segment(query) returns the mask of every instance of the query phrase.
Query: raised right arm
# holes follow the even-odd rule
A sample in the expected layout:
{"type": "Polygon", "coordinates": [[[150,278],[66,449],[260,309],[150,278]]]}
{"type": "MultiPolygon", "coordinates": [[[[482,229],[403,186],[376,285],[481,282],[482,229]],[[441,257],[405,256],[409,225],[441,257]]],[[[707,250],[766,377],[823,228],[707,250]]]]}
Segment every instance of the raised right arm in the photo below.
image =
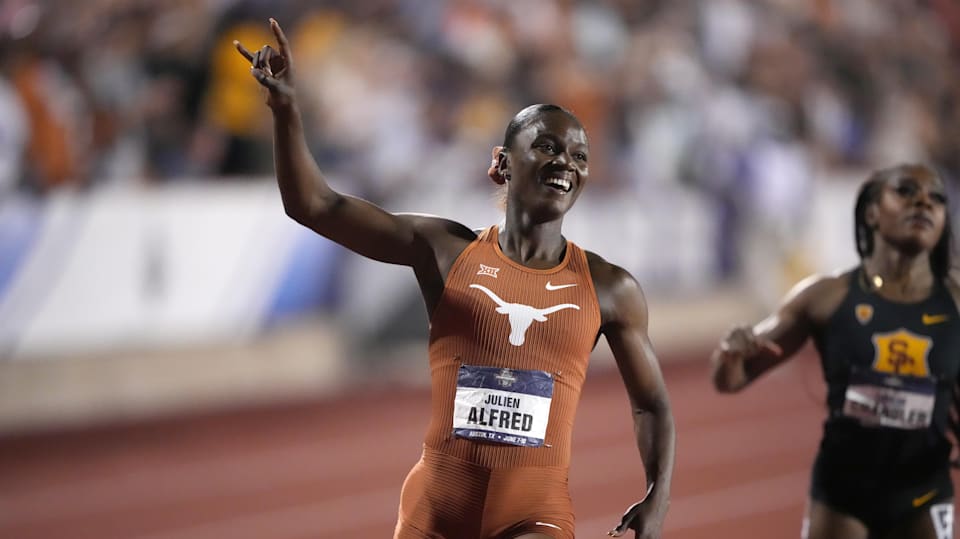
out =
{"type": "Polygon", "coordinates": [[[277,180],[285,212],[299,223],[365,257],[389,263],[414,266],[424,253],[425,236],[435,232],[442,234],[450,228],[450,221],[419,215],[393,214],[365,200],[336,192],[330,187],[307,147],[300,110],[297,105],[293,80],[293,64],[288,41],[277,22],[271,18],[270,24],[279,45],[279,51],[266,45],[254,54],[235,41],[236,49],[252,64],[251,73],[269,92],[267,103],[273,112],[274,124],[274,156],[277,180]]]}
{"type": "Polygon", "coordinates": [[[363,199],[339,193],[331,188],[307,148],[301,117],[296,104],[285,107],[273,107],[274,123],[274,156],[277,180],[285,212],[291,218],[321,235],[359,254],[379,261],[410,266],[414,265],[419,240],[415,224],[424,217],[390,213],[363,199]]]}

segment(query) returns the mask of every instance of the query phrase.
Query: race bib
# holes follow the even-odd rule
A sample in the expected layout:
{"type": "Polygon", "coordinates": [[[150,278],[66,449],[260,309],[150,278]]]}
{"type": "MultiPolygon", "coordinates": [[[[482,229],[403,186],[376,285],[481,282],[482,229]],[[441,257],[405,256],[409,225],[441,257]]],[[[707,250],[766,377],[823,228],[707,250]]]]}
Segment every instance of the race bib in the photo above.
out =
{"type": "Polygon", "coordinates": [[[552,375],[543,371],[511,369],[462,365],[459,370],[456,394],[453,424],[454,434],[459,437],[529,447],[539,447],[543,445],[548,423],[554,384],[552,375]]]}
{"type": "Polygon", "coordinates": [[[937,539],[953,539],[954,509],[953,503],[943,503],[941,504],[935,504],[930,506],[930,513],[937,539]]]}
{"type": "Polygon", "coordinates": [[[852,371],[849,385],[846,391],[843,412],[845,416],[858,419],[863,426],[879,426],[910,430],[927,428],[931,423],[934,407],[936,383],[934,379],[929,377],[902,377],[871,371],[852,371]]]}

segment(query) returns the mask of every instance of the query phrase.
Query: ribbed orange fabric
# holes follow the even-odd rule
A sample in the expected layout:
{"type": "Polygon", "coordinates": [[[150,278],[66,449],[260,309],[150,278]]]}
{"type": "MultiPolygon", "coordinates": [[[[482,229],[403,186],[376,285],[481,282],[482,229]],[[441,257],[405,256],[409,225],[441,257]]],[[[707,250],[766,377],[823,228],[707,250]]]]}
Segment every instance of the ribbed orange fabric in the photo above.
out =
{"type": "Polygon", "coordinates": [[[570,444],[576,408],[585,378],[589,357],[595,343],[601,320],[595,292],[584,250],[568,241],[564,258],[558,266],[545,270],[529,269],[509,259],[500,251],[497,226],[491,226],[467,247],[450,270],[442,296],[431,321],[429,352],[432,386],[432,418],[425,440],[426,448],[490,469],[535,466],[568,467],[570,460],[570,444]],[[453,414],[458,372],[461,365],[546,371],[554,376],[554,391],[543,447],[523,447],[464,439],[453,436],[453,414]],[[533,320],[527,324],[497,310],[500,304],[490,293],[502,302],[522,304],[539,310],[570,303],[580,308],[566,307],[547,314],[545,320],[533,320]]]}
{"type": "Polygon", "coordinates": [[[490,469],[437,453],[426,447],[421,459],[412,470],[405,481],[394,539],[446,538],[451,539],[482,539],[508,537],[535,532],[559,539],[574,539],[575,522],[568,487],[567,468],[537,466],[490,469]]]}

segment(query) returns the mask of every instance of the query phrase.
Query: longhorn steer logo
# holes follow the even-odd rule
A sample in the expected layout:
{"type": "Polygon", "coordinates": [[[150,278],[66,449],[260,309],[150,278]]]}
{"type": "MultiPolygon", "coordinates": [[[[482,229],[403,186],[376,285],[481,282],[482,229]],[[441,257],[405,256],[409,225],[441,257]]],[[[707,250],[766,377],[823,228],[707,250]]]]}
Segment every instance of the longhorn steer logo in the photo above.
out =
{"type": "Polygon", "coordinates": [[[525,334],[533,321],[545,322],[548,315],[561,310],[570,308],[579,310],[580,306],[573,304],[563,304],[541,309],[518,303],[509,303],[498,297],[495,293],[483,286],[472,283],[469,287],[478,289],[486,294],[498,305],[496,312],[508,315],[511,331],[509,338],[510,345],[519,346],[523,345],[525,341],[525,334]]]}

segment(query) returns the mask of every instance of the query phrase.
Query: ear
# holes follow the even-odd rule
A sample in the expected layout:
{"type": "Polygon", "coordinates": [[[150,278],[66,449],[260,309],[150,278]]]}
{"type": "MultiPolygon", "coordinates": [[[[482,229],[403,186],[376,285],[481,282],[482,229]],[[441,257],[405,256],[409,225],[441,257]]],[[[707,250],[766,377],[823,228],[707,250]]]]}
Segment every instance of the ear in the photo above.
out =
{"type": "Polygon", "coordinates": [[[507,156],[505,148],[501,146],[495,146],[492,151],[492,157],[491,164],[488,170],[488,175],[493,181],[499,185],[504,184],[509,178],[509,174],[507,174],[507,156]]]}
{"type": "Polygon", "coordinates": [[[509,159],[506,150],[500,152],[498,160],[498,171],[505,181],[510,181],[511,177],[510,173],[508,172],[509,168],[509,159]]]}
{"type": "Polygon", "coordinates": [[[869,203],[865,209],[864,214],[864,222],[868,229],[872,230],[876,228],[878,219],[877,212],[878,212],[876,203],[869,203]]]}
{"type": "Polygon", "coordinates": [[[497,155],[497,169],[501,176],[506,180],[510,180],[509,167],[509,157],[508,150],[503,147],[497,147],[498,150],[497,155]]]}

